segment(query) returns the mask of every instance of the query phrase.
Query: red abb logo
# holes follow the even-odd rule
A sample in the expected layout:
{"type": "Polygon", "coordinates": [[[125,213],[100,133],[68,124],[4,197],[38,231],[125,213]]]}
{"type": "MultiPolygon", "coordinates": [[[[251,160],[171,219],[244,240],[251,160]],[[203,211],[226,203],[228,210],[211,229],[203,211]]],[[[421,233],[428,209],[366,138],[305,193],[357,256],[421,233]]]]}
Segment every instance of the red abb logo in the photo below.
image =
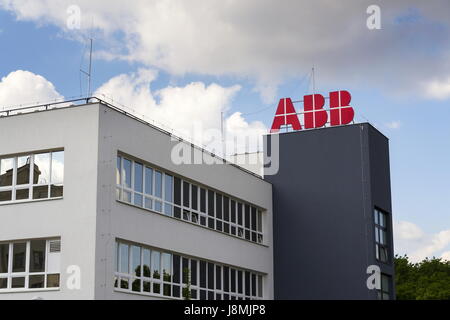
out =
{"type": "MultiPolygon", "coordinates": [[[[304,96],[304,129],[311,129],[324,127],[329,121],[331,126],[336,126],[350,124],[354,119],[355,114],[354,109],[350,106],[351,100],[351,94],[346,91],[330,92],[330,109],[329,113],[324,109],[325,105],[325,98],[319,94],[304,96]]],[[[299,131],[303,129],[292,101],[290,98],[286,98],[280,100],[274,121],[270,132],[275,133],[279,132],[282,126],[292,125],[293,130],[299,131]]]]}

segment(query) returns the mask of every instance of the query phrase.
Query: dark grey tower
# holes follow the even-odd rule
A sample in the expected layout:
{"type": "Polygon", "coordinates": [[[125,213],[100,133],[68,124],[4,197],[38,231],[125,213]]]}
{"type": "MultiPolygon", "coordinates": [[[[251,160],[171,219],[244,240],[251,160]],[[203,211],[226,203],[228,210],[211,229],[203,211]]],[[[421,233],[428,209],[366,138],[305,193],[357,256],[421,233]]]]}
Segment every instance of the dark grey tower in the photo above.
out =
{"type": "Polygon", "coordinates": [[[391,189],[390,180],[389,140],[368,123],[346,126],[280,134],[279,173],[264,178],[273,184],[275,295],[275,299],[376,299],[380,296],[393,300],[394,284],[391,189]],[[369,290],[367,286],[367,268],[373,265],[380,266],[382,274],[382,290],[369,290]]]}

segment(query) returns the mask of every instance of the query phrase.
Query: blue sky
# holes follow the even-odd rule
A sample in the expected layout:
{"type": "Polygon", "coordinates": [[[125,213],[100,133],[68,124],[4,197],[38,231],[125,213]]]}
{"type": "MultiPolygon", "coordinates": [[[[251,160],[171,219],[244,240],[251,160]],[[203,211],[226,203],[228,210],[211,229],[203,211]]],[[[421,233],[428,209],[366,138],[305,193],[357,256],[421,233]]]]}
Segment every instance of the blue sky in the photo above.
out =
{"type": "MultiPolygon", "coordinates": [[[[189,34],[174,35],[171,29],[182,30],[179,25],[169,21],[161,33],[171,40],[153,38],[147,20],[140,16],[134,16],[139,4],[125,12],[121,6],[115,11],[115,4],[108,9],[111,22],[104,18],[100,9],[78,0],[83,13],[92,15],[98,23],[96,30],[75,32],[65,28],[66,12],[47,10],[52,2],[38,1],[36,6],[26,11],[27,1],[18,1],[13,5],[8,1],[0,1],[0,77],[5,85],[10,81],[3,78],[18,70],[24,70],[43,77],[55,87],[55,91],[66,98],[80,95],[86,91],[84,77],[82,93],[80,90],[80,62],[86,67],[85,45],[86,34],[93,33],[95,38],[94,89],[115,87],[109,81],[121,75],[129,75],[121,80],[120,85],[151,87],[151,94],[120,93],[118,100],[127,105],[127,94],[135,94],[128,99],[137,103],[144,96],[154,97],[158,106],[164,106],[163,96],[156,93],[169,88],[184,88],[183,93],[189,94],[188,86],[193,83],[202,83],[206,92],[211,84],[217,84],[220,97],[207,102],[220,101],[219,109],[226,109],[227,117],[239,111],[251,128],[257,120],[270,127],[278,99],[284,97],[301,98],[310,91],[308,75],[313,64],[317,70],[317,91],[325,95],[332,91],[343,89],[349,90],[353,97],[352,104],[358,115],[366,118],[390,139],[394,215],[397,225],[396,237],[398,253],[407,253],[421,257],[428,254],[450,257],[450,125],[450,48],[448,44],[450,25],[447,17],[436,6],[402,1],[392,5],[385,1],[379,1],[383,19],[383,29],[370,31],[364,25],[368,16],[365,11],[366,6],[360,2],[349,10],[350,18],[345,19],[351,28],[341,22],[335,27],[330,22],[342,11],[332,6],[305,4],[304,11],[311,10],[321,17],[306,24],[291,24],[289,19],[277,21],[272,35],[270,1],[264,2],[257,17],[250,15],[251,5],[239,12],[228,7],[218,13],[209,8],[209,13],[216,16],[217,24],[226,23],[248,38],[222,39],[223,29],[211,28],[212,37],[204,40],[212,45],[184,46],[184,38],[189,36],[208,37],[204,27],[195,25],[196,19],[187,20],[189,34]],[[153,70],[156,74],[145,79],[136,74],[142,69],[153,70]],[[155,46],[160,54],[147,55],[155,46]],[[120,25],[120,21],[131,18],[130,22],[120,25]],[[190,51],[195,51],[196,56],[191,57],[190,51]]],[[[6,100],[15,104],[28,103],[29,95],[25,93],[6,100]]],[[[196,15],[181,5],[176,7],[186,15],[196,15]]],[[[4,103],[0,84],[0,103],[4,103]]]]}

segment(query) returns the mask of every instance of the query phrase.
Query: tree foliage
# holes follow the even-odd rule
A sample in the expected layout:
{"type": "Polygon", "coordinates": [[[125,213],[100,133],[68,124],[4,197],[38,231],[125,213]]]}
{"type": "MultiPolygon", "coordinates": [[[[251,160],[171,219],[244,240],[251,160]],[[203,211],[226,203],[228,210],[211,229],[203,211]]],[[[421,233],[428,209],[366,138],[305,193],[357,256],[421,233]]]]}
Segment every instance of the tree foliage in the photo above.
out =
{"type": "Polygon", "coordinates": [[[450,261],[445,261],[436,258],[430,259],[426,259],[418,263],[414,263],[410,262],[408,256],[395,256],[395,269],[396,273],[395,277],[397,296],[397,300],[450,300],[450,261]]]}

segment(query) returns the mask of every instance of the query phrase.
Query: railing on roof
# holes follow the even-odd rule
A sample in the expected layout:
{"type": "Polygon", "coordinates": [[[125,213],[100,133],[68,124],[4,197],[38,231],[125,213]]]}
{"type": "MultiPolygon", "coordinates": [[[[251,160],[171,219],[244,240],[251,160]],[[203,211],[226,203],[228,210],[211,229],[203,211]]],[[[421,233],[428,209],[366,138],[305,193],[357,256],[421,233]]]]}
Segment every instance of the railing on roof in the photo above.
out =
{"type": "MultiPolygon", "coordinates": [[[[194,148],[208,154],[213,157],[221,161],[225,164],[227,164],[258,178],[262,179],[263,178],[259,175],[236,164],[232,163],[220,156],[210,151],[204,146],[202,147],[174,133],[174,130],[166,130],[159,126],[151,123],[137,116],[118,107],[113,104],[94,96],[90,97],[77,98],[61,101],[55,101],[43,104],[31,105],[24,107],[21,106],[17,107],[5,107],[2,109],[9,108],[6,110],[0,110],[0,118],[37,112],[40,112],[58,109],[67,108],[92,104],[103,104],[116,111],[133,119],[153,128],[158,131],[169,136],[176,141],[183,142],[189,144],[194,148]]],[[[127,108],[129,107],[123,106],[123,107],[127,108]]]]}

